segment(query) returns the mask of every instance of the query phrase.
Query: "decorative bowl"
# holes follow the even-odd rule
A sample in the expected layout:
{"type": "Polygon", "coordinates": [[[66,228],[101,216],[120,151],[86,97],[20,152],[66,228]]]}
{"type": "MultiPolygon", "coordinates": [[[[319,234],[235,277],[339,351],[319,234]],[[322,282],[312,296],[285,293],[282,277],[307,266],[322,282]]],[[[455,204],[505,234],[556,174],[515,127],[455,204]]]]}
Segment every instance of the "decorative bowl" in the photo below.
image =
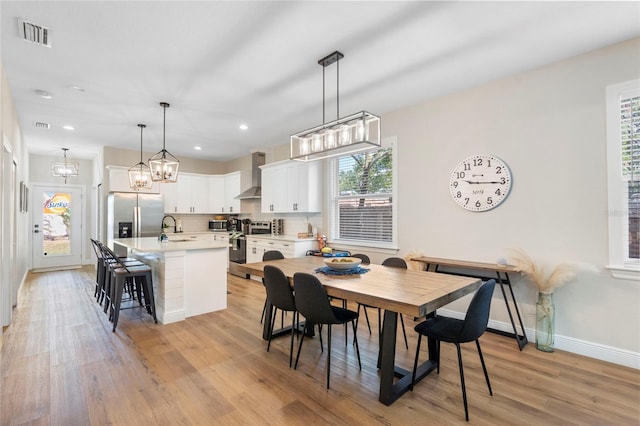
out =
{"type": "Polygon", "coordinates": [[[324,263],[330,268],[336,270],[349,270],[354,268],[358,266],[362,261],[361,259],[352,257],[333,257],[324,259],[324,263]]]}

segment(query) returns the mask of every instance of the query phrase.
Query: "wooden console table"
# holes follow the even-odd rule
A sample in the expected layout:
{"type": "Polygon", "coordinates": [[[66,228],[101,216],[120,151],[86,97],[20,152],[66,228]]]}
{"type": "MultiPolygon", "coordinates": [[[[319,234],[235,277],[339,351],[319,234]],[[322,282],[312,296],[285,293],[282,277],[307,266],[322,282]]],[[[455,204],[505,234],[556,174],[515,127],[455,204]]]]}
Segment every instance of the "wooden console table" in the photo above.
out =
{"type": "Polygon", "coordinates": [[[513,328],[513,333],[503,331],[490,328],[488,330],[495,333],[515,338],[521,351],[528,342],[525,330],[515,297],[508,273],[518,272],[514,266],[488,263],[473,262],[467,261],[419,256],[410,260],[426,264],[425,271],[428,271],[433,264],[433,272],[457,275],[469,276],[486,280],[491,279],[495,279],[500,286],[505,302],[510,321],[513,328]],[[509,299],[505,290],[505,286],[508,287],[515,312],[522,331],[522,335],[518,334],[509,299]],[[455,272],[450,270],[442,270],[441,267],[466,269],[470,270],[481,271],[477,274],[471,274],[455,272]]]}

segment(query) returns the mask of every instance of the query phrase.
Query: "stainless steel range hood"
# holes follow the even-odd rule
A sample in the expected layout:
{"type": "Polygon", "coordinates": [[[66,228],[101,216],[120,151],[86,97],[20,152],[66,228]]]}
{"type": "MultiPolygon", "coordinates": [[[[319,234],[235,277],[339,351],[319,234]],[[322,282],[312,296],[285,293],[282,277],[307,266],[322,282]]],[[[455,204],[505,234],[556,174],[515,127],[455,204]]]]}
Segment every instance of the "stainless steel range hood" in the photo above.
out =
{"type": "Polygon", "coordinates": [[[239,200],[250,199],[261,199],[261,171],[260,166],[265,165],[265,153],[261,152],[253,152],[252,155],[251,182],[251,187],[234,198],[239,200]]]}

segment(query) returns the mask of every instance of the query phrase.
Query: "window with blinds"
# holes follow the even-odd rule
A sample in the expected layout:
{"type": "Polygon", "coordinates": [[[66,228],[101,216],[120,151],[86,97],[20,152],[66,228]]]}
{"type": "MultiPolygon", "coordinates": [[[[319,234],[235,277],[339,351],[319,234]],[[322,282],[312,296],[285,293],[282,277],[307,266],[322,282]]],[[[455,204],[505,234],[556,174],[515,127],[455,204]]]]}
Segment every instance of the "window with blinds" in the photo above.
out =
{"type": "Polygon", "coordinates": [[[392,148],[384,148],[373,151],[340,157],[332,160],[331,184],[332,192],[332,240],[338,240],[343,243],[358,242],[374,245],[389,245],[394,241],[393,230],[393,202],[394,196],[392,148]]]}
{"type": "Polygon", "coordinates": [[[606,87],[607,129],[607,150],[609,246],[609,267],[614,277],[626,279],[637,279],[637,273],[640,269],[640,80],[634,80],[606,87]]]}
{"type": "Polygon", "coordinates": [[[623,184],[626,188],[626,199],[628,206],[627,226],[628,230],[628,258],[633,259],[640,259],[640,95],[620,98],[620,127],[621,161],[623,184]]]}

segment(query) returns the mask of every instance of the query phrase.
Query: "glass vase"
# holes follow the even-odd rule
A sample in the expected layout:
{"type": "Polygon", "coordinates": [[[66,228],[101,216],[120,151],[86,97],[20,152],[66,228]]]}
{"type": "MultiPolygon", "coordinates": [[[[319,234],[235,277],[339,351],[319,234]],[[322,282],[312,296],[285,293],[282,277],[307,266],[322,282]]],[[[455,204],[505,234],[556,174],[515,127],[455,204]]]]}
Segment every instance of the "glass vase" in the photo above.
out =
{"type": "Polygon", "coordinates": [[[555,318],[555,310],[552,293],[538,293],[538,300],[536,304],[536,348],[541,351],[548,352],[554,352],[555,318]]]}

